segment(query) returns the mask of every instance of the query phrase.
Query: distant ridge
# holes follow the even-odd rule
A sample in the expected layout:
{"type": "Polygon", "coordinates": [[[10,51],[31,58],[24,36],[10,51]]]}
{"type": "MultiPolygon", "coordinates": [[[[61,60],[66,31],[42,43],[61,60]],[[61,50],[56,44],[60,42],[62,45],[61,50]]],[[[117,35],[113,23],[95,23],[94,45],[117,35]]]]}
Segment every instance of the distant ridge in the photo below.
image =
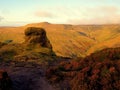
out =
{"type": "Polygon", "coordinates": [[[42,22],[38,23],[33,23],[25,25],[27,27],[35,25],[35,26],[42,25],[49,25],[51,23],[45,22],[42,22]]]}
{"type": "Polygon", "coordinates": [[[120,25],[120,24],[68,24],[56,23],[43,22],[38,22],[40,23],[33,23],[27,24],[24,26],[31,25],[41,25],[42,24],[46,25],[50,24],[57,25],[65,25],[78,26],[113,26],[120,25]]]}

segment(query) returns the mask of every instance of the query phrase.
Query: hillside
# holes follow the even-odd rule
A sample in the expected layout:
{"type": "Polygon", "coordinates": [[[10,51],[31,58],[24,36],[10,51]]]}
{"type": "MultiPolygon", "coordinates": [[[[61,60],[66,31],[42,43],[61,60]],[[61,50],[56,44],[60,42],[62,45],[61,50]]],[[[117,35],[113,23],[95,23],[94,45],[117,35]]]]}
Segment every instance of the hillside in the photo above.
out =
{"type": "Polygon", "coordinates": [[[120,88],[120,48],[108,48],[110,49],[105,49],[101,51],[94,53],[82,59],[79,58],[75,59],[72,60],[68,62],[64,61],[55,66],[50,66],[47,71],[46,74],[46,76],[50,83],[54,85],[54,84],[60,88],[60,90],[119,90],[120,88]]]}
{"type": "Polygon", "coordinates": [[[83,57],[92,53],[96,51],[101,50],[105,48],[115,47],[119,47],[120,45],[120,25],[80,25],[56,24],[51,24],[47,22],[43,22],[41,23],[37,23],[29,24],[24,26],[18,27],[1,27],[0,30],[0,41],[2,42],[6,42],[9,40],[13,40],[13,42],[15,42],[22,43],[24,40],[24,30],[28,27],[41,27],[45,29],[48,37],[53,47],[53,51],[58,55],[60,56],[71,57],[81,56],[83,57]]]}
{"type": "Polygon", "coordinates": [[[98,51],[95,52],[83,58],[81,57],[74,58],[62,57],[56,56],[56,55],[52,49],[53,47],[50,40],[49,39],[46,35],[46,30],[42,28],[34,27],[26,27],[24,31],[24,41],[21,43],[12,43],[12,40],[7,40],[3,42],[0,42],[0,81],[1,85],[0,86],[1,90],[12,90],[10,89],[17,90],[119,90],[120,86],[120,56],[120,47],[116,48],[108,48],[98,51]]]}
{"type": "Polygon", "coordinates": [[[53,50],[52,51],[52,46],[49,40],[46,35],[46,31],[43,28],[29,27],[25,29],[24,35],[25,35],[24,39],[25,39],[23,43],[12,43],[10,40],[5,42],[1,42],[0,45],[0,62],[4,61],[8,62],[12,61],[25,62],[32,62],[30,63],[34,62],[39,63],[50,61],[53,60],[54,56],[56,56],[53,50]]]}
{"type": "Polygon", "coordinates": [[[52,46],[48,38],[47,38],[45,29],[41,28],[31,27],[29,27],[25,29],[24,36],[25,34],[25,39],[23,43],[10,43],[13,41],[9,40],[4,42],[0,42],[0,90],[57,90],[48,83],[45,77],[45,71],[49,63],[56,61],[56,59],[60,59],[60,57],[57,57],[53,51],[52,48],[52,46]]]}

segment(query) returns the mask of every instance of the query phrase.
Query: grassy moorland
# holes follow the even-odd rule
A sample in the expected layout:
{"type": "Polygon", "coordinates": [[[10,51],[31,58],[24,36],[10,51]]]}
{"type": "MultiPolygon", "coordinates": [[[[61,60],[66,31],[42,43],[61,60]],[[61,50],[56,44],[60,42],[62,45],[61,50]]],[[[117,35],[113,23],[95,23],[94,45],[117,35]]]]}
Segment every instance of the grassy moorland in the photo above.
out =
{"type": "Polygon", "coordinates": [[[40,23],[41,26],[38,27],[33,24],[22,27],[12,28],[1,28],[1,32],[4,32],[1,34],[0,51],[0,84],[1,82],[0,89],[3,90],[12,90],[10,89],[17,90],[119,90],[120,86],[120,58],[119,35],[119,28],[114,28],[120,26],[116,25],[111,25],[99,26],[85,26],[73,26],[69,25],[65,28],[66,25],[55,25],[47,23],[40,23]],[[67,56],[65,57],[61,57],[56,55],[67,56]],[[76,57],[74,56],[86,56],[84,57],[76,57]],[[73,58],[68,58],[68,56],[75,57],[73,58]],[[61,29],[61,30],[55,29],[55,27],[61,29]],[[70,30],[72,26],[75,29],[70,30]],[[115,47],[113,48],[106,48],[108,47],[115,47]],[[57,51],[55,50],[59,50],[59,54],[57,51]],[[41,29],[40,27],[45,27],[41,29]],[[44,28],[48,28],[47,30],[44,28]]]}
{"type": "Polygon", "coordinates": [[[92,53],[96,51],[101,50],[105,48],[115,47],[119,47],[120,45],[120,25],[74,25],[56,24],[52,24],[45,22],[41,23],[37,23],[29,24],[25,26],[19,27],[1,27],[0,30],[0,40],[1,42],[5,42],[9,40],[13,40],[13,42],[21,43],[24,42],[24,32],[25,28],[30,27],[41,27],[45,29],[47,33],[47,35],[53,47],[54,52],[58,55],[61,56],[73,57],[78,56],[83,57],[92,53]]]}

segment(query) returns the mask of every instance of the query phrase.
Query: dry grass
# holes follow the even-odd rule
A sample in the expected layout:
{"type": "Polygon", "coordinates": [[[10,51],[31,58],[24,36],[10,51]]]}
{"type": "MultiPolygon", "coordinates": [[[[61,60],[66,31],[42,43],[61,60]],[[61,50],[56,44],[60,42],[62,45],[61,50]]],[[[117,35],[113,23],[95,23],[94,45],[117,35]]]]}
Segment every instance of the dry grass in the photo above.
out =
{"type": "Polygon", "coordinates": [[[74,26],[70,25],[58,24],[40,23],[36,23],[38,24],[31,24],[21,27],[4,28],[0,28],[0,41],[11,40],[14,42],[22,43],[24,40],[24,31],[26,27],[41,27],[45,29],[47,33],[47,37],[48,37],[53,47],[54,52],[58,55],[63,56],[72,56],[70,57],[79,56],[85,56],[98,50],[100,50],[107,47],[119,47],[120,45],[120,25],[97,25],[99,26],[93,25],[85,25],[87,26],[82,25],[78,25],[74,26]]]}

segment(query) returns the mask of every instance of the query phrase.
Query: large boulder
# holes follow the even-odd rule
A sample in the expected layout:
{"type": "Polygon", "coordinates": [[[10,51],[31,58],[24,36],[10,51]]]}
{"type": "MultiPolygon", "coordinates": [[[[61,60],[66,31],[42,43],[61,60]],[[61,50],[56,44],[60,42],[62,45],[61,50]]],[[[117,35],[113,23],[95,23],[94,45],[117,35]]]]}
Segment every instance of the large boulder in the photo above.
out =
{"type": "Polygon", "coordinates": [[[30,27],[28,27],[25,31],[25,42],[27,45],[31,45],[44,47],[52,49],[52,45],[51,45],[49,40],[48,39],[46,35],[46,31],[42,28],[30,27]]]}

